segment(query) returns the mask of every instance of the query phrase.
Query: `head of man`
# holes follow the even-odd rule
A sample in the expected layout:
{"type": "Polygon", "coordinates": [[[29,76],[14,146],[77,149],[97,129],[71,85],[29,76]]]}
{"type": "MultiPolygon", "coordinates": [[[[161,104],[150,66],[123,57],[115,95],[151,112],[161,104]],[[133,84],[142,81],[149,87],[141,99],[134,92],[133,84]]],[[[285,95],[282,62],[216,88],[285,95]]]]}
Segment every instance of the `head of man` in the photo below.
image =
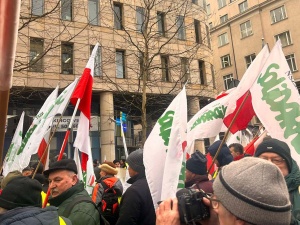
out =
{"type": "Polygon", "coordinates": [[[113,162],[117,168],[120,168],[121,164],[120,166],[120,161],[118,160],[114,160],[113,162]]]}
{"type": "Polygon", "coordinates": [[[138,174],[140,174],[145,173],[145,169],[143,161],[143,151],[142,149],[138,149],[129,154],[128,159],[127,157],[127,162],[129,166],[128,170],[130,177],[132,177],[138,174]]]}
{"type": "Polygon", "coordinates": [[[116,167],[113,162],[106,162],[102,164],[101,164],[99,168],[100,168],[100,176],[101,178],[106,176],[109,175],[113,176],[117,174],[118,173],[118,169],[117,171],[116,167]]]}
{"type": "Polygon", "coordinates": [[[4,188],[0,196],[0,204],[1,212],[5,212],[6,210],[10,210],[19,207],[25,207],[30,206],[41,207],[42,205],[42,201],[41,196],[42,186],[38,181],[25,176],[16,176],[9,180],[8,182],[4,188]]]}
{"type": "Polygon", "coordinates": [[[197,151],[193,153],[186,163],[186,182],[190,181],[197,175],[207,175],[207,160],[205,156],[201,152],[197,150],[197,151]]]}
{"type": "Polygon", "coordinates": [[[25,176],[30,176],[32,174],[33,170],[30,166],[25,167],[22,171],[22,175],[25,176]]]}
{"type": "Polygon", "coordinates": [[[255,152],[255,156],[262,159],[270,161],[278,167],[282,173],[284,177],[288,175],[291,171],[292,167],[292,159],[289,146],[285,143],[277,139],[268,139],[259,144],[255,152]]]}
{"type": "Polygon", "coordinates": [[[263,225],[277,225],[290,224],[291,216],[291,204],[289,200],[289,195],[283,175],[277,167],[268,161],[257,158],[247,157],[223,167],[213,184],[214,194],[211,200],[211,205],[212,207],[218,215],[220,225],[244,225],[248,224],[263,225]]]}
{"type": "Polygon", "coordinates": [[[51,196],[52,197],[56,197],[72,187],[73,186],[78,182],[77,171],[77,167],[75,161],[71,159],[63,159],[50,164],[50,165],[48,170],[44,171],[44,176],[48,177],[51,196]]]}
{"type": "Polygon", "coordinates": [[[233,157],[234,158],[235,158],[244,154],[244,149],[242,145],[238,143],[233,143],[228,146],[233,157]]]}
{"type": "MultiPolygon", "coordinates": [[[[220,150],[215,162],[218,167],[221,167],[226,165],[232,162],[233,161],[233,157],[230,152],[229,148],[227,146],[224,142],[220,150]]],[[[217,153],[217,151],[221,143],[221,140],[219,140],[215,142],[208,148],[208,151],[213,158],[217,153]]]]}

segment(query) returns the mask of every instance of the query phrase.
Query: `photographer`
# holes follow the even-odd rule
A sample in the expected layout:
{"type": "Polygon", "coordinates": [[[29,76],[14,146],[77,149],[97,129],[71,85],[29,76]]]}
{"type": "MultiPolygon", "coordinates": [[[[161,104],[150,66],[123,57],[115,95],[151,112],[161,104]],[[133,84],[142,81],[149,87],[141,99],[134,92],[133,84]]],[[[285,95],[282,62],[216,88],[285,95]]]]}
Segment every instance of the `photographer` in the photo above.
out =
{"type": "MultiPolygon", "coordinates": [[[[199,222],[203,225],[216,225],[218,224],[225,225],[286,225],[290,223],[291,215],[291,205],[287,188],[283,177],[278,168],[271,163],[257,158],[248,157],[223,167],[213,184],[214,196],[207,198],[203,198],[203,203],[210,207],[210,218],[199,222]]],[[[183,210],[177,206],[177,199],[168,199],[159,205],[159,207],[156,211],[157,218],[156,225],[180,225],[180,221],[179,210],[183,210]]],[[[194,222],[189,220],[191,225],[194,222]]]]}

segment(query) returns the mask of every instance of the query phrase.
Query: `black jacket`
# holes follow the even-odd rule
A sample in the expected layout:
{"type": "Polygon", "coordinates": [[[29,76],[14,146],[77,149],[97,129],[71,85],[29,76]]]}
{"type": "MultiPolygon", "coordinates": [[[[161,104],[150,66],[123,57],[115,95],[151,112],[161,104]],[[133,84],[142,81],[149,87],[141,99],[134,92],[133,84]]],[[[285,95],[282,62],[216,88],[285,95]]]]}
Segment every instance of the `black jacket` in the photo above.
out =
{"type": "Polygon", "coordinates": [[[123,196],[121,200],[120,207],[120,211],[119,218],[116,225],[155,225],[155,220],[156,220],[154,207],[152,199],[146,178],[144,173],[142,174],[138,174],[127,181],[128,183],[132,184],[126,191],[123,196]]]}
{"type": "MultiPolygon", "coordinates": [[[[43,209],[38,207],[21,207],[10,210],[3,214],[0,214],[0,224],[3,225],[60,225],[59,219],[56,207],[47,207],[43,209]]],[[[69,219],[63,218],[65,224],[70,225],[72,224],[69,219]]]]}

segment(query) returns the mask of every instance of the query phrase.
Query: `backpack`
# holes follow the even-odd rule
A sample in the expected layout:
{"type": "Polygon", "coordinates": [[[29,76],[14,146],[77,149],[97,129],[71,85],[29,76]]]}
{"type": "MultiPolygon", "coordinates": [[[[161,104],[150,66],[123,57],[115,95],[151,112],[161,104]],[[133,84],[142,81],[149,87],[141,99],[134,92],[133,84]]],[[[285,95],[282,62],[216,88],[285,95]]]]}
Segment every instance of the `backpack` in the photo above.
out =
{"type": "Polygon", "coordinates": [[[112,225],[114,225],[117,221],[119,217],[119,208],[118,196],[120,196],[119,190],[117,190],[113,187],[115,186],[109,187],[104,181],[104,180],[100,182],[103,187],[104,191],[102,197],[102,201],[98,205],[99,210],[105,219],[112,225]]]}
{"type": "Polygon", "coordinates": [[[110,225],[110,223],[103,217],[102,213],[96,205],[91,199],[90,197],[85,196],[82,196],[75,198],[65,209],[62,215],[64,217],[68,218],[71,212],[75,205],[76,205],[82,202],[87,202],[93,204],[97,210],[99,214],[100,222],[101,225],[110,225]]]}

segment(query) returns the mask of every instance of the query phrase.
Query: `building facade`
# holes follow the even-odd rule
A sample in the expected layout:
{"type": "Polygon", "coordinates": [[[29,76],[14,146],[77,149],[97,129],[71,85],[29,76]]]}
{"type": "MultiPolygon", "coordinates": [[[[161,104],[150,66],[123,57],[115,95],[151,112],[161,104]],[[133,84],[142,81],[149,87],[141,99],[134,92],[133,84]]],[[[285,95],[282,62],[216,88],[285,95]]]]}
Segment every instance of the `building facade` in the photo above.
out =
{"type": "Polygon", "coordinates": [[[274,45],[279,38],[282,44],[283,50],[298,88],[300,84],[300,73],[298,67],[300,64],[300,31],[297,24],[300,22],[300,16],[296,9],[300,7],[300,2],[296,0],[221,0],[214,1],[212,0],[207,0],[207,10],[214,58],[213,63],[216,75],[218,77],[217,88],[220,91],[230,88],[231,82],[236,79],[240,80],[248,67],[260,51],[263,45],[267,44],[270,50],[274,45]]]}
{"type": "MultiPolygon", "coordinates": [[[[127,115],[124,121],[126,125],[125,133],[128,149],[135,149],[141,147],[141,118],[143,114],[142,105],[143,93],[147,93],[147,132],[149,133],[158,118],[174,97],[182,88],[186,84],[190,117],[198,111],[201,104],[206,104],[209,98],[214,98],[216,93],[212,62],[212,53],[207,20],[205,0],[184,0],[164,1],[156,0],[152,5],[145,5],[145,1],[112,0],[63,0],[59,1],[49,0],[22,0],[21,15],[15,67],[9,107],[9,115],[19,115],[25,110],[25,132],[49,93],[59,84],[61,91],[76,78],[80,76],[96,43],[100,44],[96,58],[94,77],[92,105],[93,128],[91,132],[92,151],[94,158],[112,160],[119,158],[125,154],[118,121],[121,111],[127,115]]],[[[62,123],[51,141],[51,149],[52,155],[56,155],[60,149],[66,128],[66,125],[75,108],[69,105],[62,119],[62,123]]],[[[8,127],[5,142],[5,149],[7,149],[14,132],[18,119],[15,117],[8,120],[8,127]]],[[[71,137],[69,141],[69,154],[72,154],[72,143],[75,137],[71,137]]],[[[76,135],[76,123],[72,134],[76,135]]]]}

